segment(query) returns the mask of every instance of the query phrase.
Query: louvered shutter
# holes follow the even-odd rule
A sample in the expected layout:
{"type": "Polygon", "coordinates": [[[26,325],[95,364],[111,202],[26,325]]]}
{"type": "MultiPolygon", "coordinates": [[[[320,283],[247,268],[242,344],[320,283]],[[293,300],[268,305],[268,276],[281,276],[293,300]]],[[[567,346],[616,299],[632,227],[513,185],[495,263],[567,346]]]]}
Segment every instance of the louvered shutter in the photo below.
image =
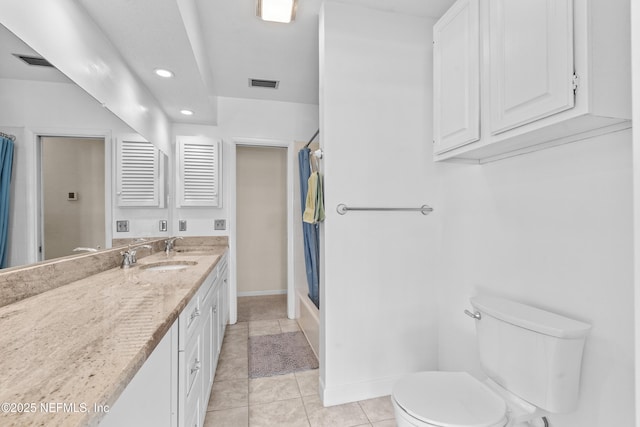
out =
{"type": "Polygon", "coordinates": [[[192,206],[219,207],[221,202],[219,191],[219,159],[220,143],[215,141],[196,141],[184,139],[178,141],[179,168],[178,199],[178,206],[192,206]]]}
{"type": "Polygon", "coordinates": [[[159,150],[150,142],[129,141],[121,140],[119,145],[118,170],[118,206],[125,207],[156,207],[160,205],[159,194],[159,150]]]}

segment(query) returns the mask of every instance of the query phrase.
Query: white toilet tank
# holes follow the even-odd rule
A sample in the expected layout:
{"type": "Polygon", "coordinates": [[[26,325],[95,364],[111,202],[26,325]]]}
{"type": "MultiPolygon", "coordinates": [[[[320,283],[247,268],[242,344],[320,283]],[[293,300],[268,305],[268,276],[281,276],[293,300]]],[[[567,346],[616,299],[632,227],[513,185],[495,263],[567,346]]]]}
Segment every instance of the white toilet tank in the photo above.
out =
{"type": "Polygon", "coordinates": [[[586,336],[591,326],[585,323],[519,303],[500,298],[485,296],[477,296],[470,299],[472,306],[482,316],[476,322],[477,335],[481,364],[487,375],[498,384],[513,394],[542,409],[552,413],[571,412],[577,406],[583,349],[586,336]]]}

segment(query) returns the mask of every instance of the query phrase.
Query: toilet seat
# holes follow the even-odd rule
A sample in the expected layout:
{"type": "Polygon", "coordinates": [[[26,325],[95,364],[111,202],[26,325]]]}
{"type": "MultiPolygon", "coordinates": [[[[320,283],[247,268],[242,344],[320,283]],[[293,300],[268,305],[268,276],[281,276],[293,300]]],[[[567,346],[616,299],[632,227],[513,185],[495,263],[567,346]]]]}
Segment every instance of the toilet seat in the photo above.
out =
{"type": "Polygon", "coordinates": [[[465,372],[435,372],[422,372],[410,375],[399,381],[395,386],[392,395],[396,404],[410,416],[428,425],[440,427],[504,427],[507,422],[507,407],[505,401],[481,382],[465,372]]]}

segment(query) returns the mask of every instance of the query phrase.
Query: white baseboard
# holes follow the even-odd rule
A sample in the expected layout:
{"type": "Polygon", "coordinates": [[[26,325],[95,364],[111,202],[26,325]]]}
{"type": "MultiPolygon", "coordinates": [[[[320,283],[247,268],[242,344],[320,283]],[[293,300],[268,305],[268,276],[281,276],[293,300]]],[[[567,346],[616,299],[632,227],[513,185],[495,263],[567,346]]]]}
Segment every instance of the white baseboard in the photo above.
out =
{"type": "Polygon", "coordinates": [[[320,381],[319,386],[323,404],[325,406],[331,406],[391,395],[394,384],[405,375],[399,375],[397,376],[357,383],[339,385],[332,387],[326,387],[324,381],[320,381]]]}
{"type": "Polygon", "coordinates": [[[237,295],[238,297],[249,296],[257,296],[274,295],[278,295],[287,294],[287,289],[282,289],[284,290],[274,290],[258,291],[238,292],[237,295]]]}

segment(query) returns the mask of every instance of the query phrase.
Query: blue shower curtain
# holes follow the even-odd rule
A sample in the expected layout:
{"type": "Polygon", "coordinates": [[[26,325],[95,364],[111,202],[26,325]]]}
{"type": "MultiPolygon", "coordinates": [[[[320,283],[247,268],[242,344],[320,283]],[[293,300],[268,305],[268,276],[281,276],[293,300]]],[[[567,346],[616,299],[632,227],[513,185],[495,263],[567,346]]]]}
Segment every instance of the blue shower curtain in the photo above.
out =
{"type": "Polygon", "coordinates": [[[5,268],[7,265],[7,255],[8,249],[7,244],[8,240],[9,222],[10,184],[11,180],[14,144],[11,139],[4,137],[0,137],[0,268],[5,268]]]}
{"type": "MultiPolygon", "coordinates": [[[[308,295],[312,302],[319,308],[320,301],[319,300],[319,228],[318,224],[311,224],[303,222],[304,250],[307,279],[309,291],[308,295]]],[[[310,154],[311,150],[308,148],[303,148],[298,152],[301,195],[301,217],[305,209],[305,205],[308,188],[308,181],[310,174],[310,154]]]]}

